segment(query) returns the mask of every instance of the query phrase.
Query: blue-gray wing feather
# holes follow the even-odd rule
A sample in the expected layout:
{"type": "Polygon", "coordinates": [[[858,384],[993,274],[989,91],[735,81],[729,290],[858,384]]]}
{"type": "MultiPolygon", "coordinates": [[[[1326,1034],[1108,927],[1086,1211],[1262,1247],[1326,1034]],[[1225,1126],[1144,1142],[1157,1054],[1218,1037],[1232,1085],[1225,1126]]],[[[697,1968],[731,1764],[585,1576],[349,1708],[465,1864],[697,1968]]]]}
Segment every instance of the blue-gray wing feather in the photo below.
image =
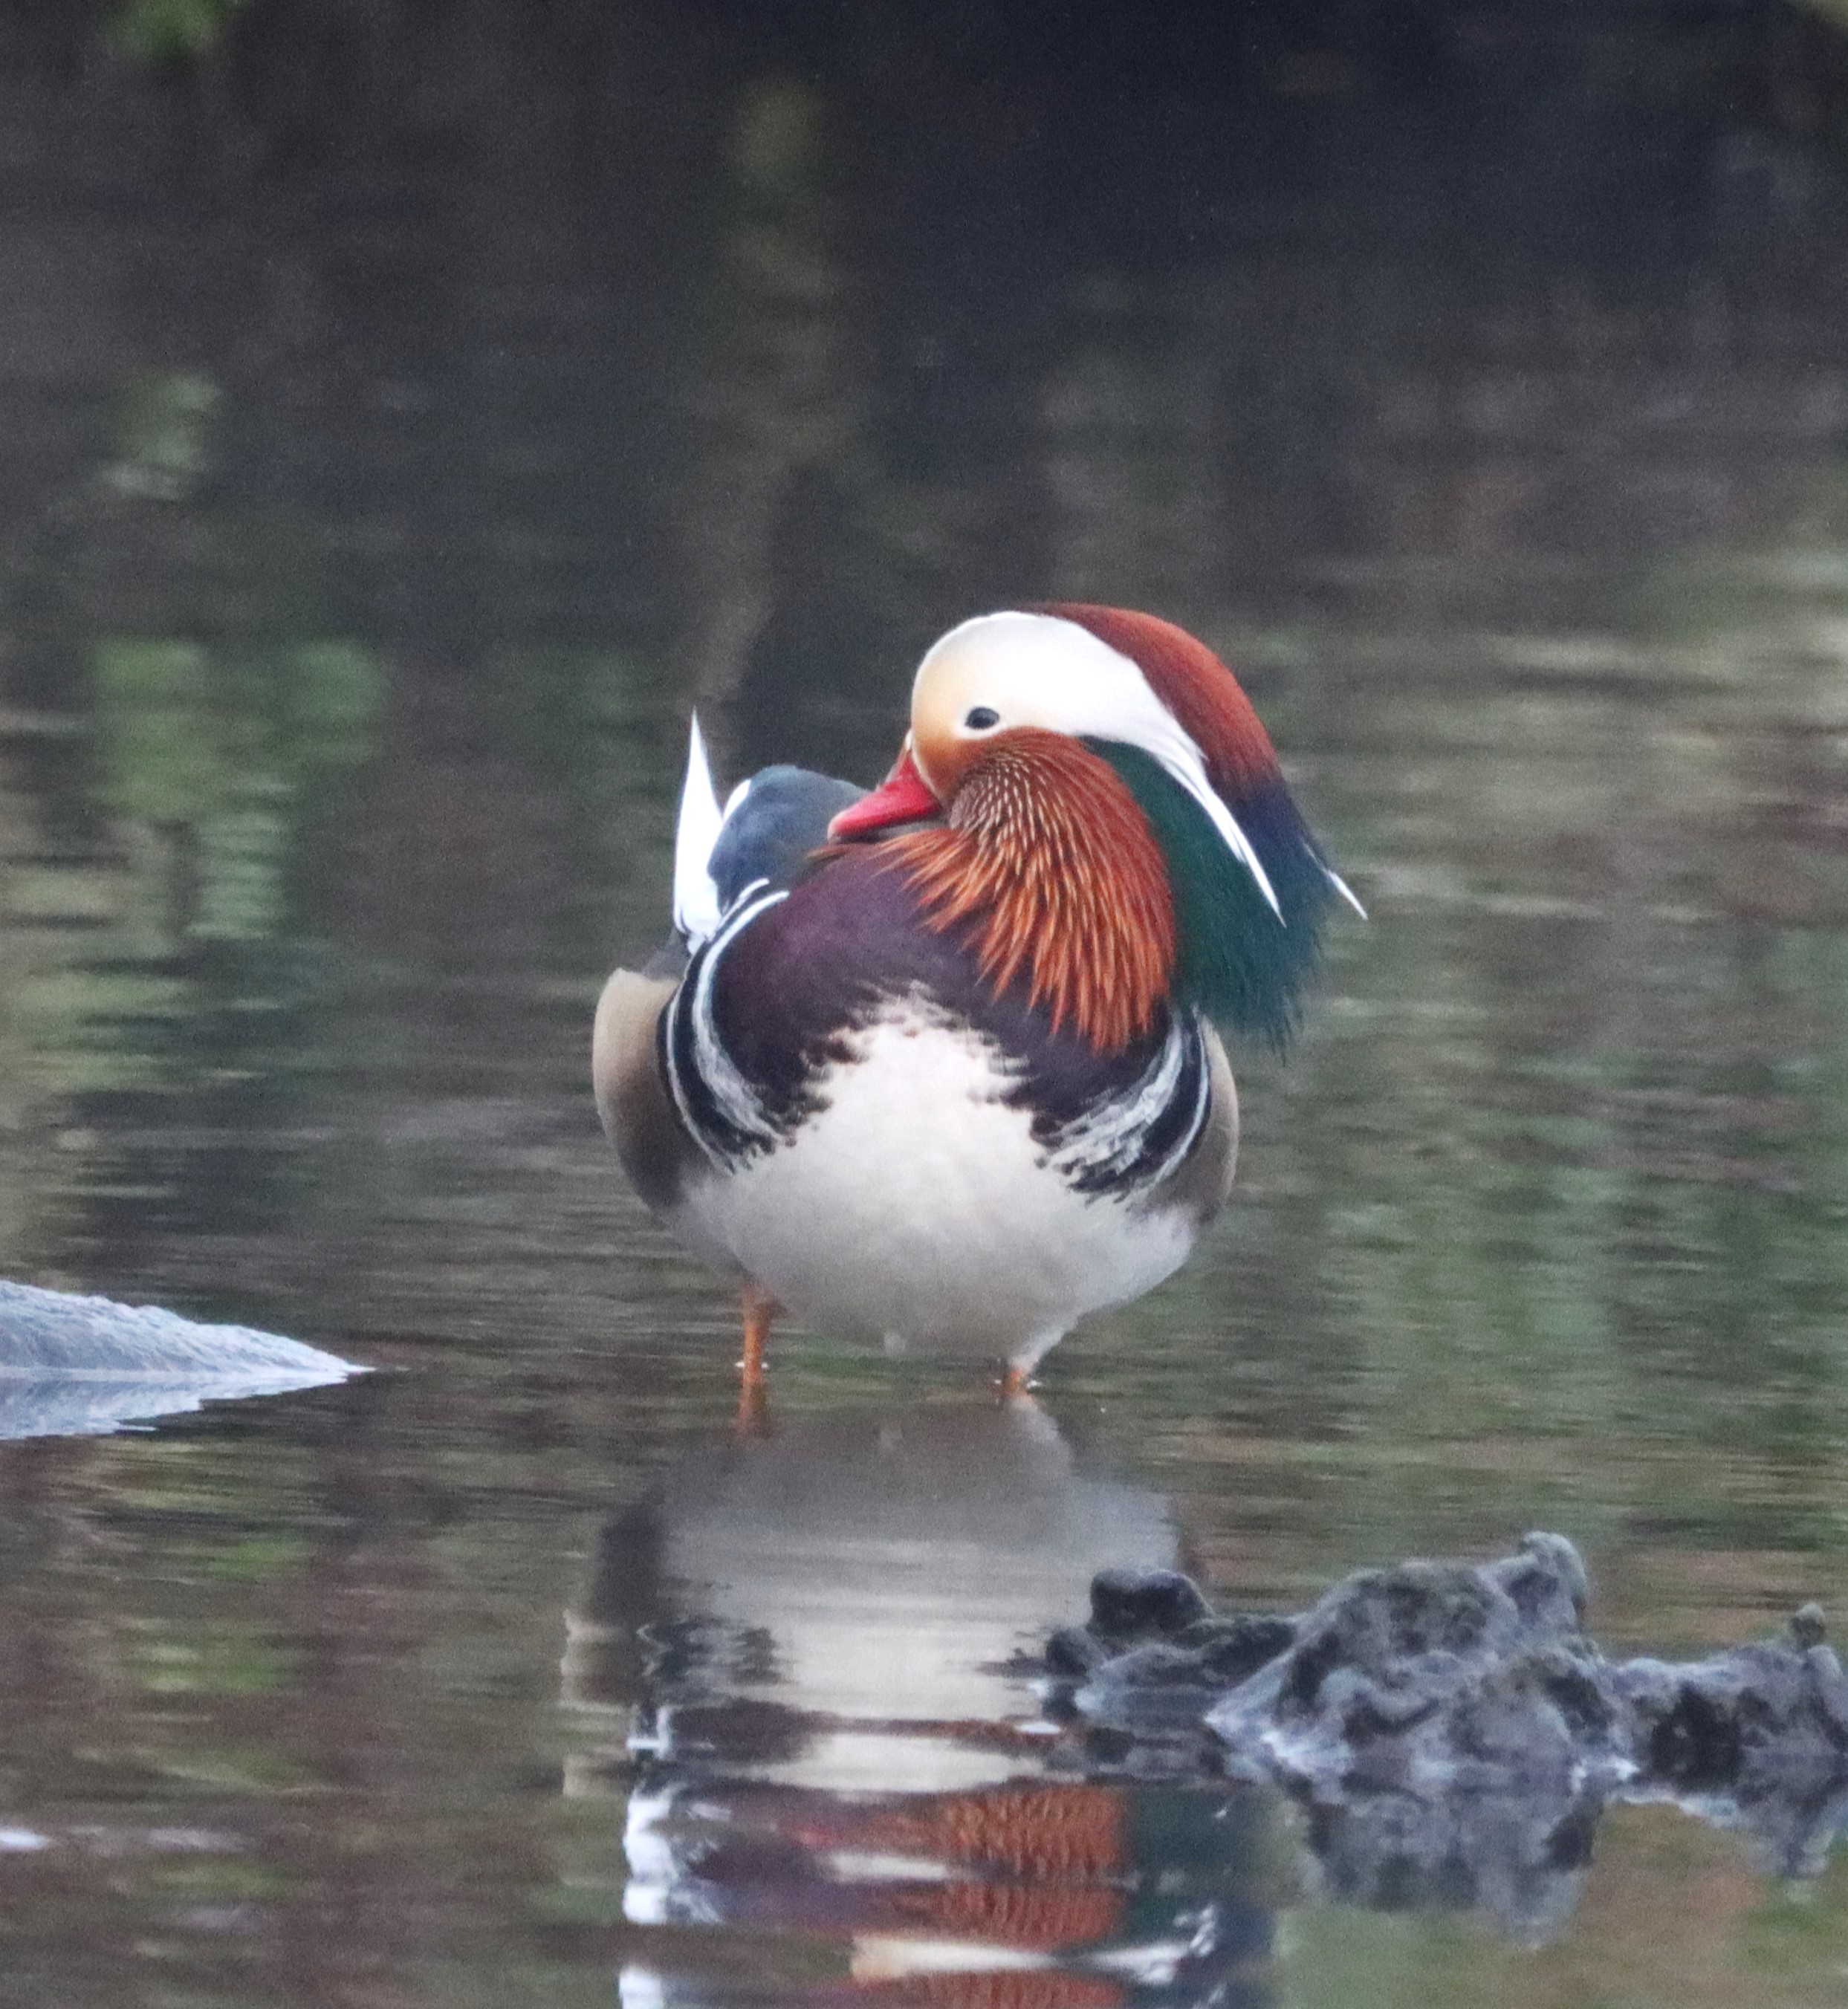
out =
{"type": "Polygon", "coordinates": [[[792,766],[781,764],[767,767],[752,778],[743,800],[725,821],[708,866],[718,893],[721,910],[728,910],[746,888],[759,880],[774,888],[788,887],[800,876],[808,856],[825,843],[828,824],[842,810],[861,798],[866,792],[852,784],[792,766]]]}

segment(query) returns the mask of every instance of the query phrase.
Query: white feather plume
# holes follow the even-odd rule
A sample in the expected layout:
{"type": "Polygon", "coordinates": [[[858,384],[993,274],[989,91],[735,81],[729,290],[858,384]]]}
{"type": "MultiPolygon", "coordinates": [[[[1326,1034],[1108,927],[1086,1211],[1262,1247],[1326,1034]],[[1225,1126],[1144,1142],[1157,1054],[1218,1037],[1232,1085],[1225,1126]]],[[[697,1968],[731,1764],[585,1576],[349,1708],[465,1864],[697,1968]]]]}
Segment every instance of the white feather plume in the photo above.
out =
{"type": "Polygon", "coordinates": [[[715,934],[721,922],[720,895],[710,870],[710,859],[724,821],[712,781],[704,738],[696,714],[690,719],[687,761],[676,820],[673,876],[673,916],[675,926],[694,949],[715,934]]]}

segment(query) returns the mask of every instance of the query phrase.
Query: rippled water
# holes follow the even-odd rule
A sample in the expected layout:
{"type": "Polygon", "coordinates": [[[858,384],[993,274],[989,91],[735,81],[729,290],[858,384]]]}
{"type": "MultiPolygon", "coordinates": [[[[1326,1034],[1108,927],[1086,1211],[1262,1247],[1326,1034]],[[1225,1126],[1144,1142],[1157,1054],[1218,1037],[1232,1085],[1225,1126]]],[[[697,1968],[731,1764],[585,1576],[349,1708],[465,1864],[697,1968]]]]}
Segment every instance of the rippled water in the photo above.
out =
{"type": "MultiPolygon", "coordinates": [[[[0,1443],[0,1999],[42,2005],[896,2000],[978,2003],[1823,2003],[1848,1989],[1848,1890],[1838,1865],[1800,1890],[1765,1876],[1750,1843],[1664,1806],[1619,1809],[1545,1932],[1333,1901],[1296,1816],[1251,1790],[1159,1783],[1048,1732],[1020,1653],[1073,1617],[1101,1564],[1182,1561],[1229,1604],[1294,1609],[1348,1568],[1411,1552],[1488,1554],[1534,1525],[1570,1533],[1590,1561],[1601,1639],[1683,1652],[1759,1633],[1808,1596],[1848,1614],[1848,525],[1825,457],[1722,534],[1521,566],[1542,531],[1482,502],[1482,466],[1449,567],[1509,564],[1515,593],[1460,600],[1392,536],[1264,544],[1289,590],[1228,583],[1202,522],[1247,520],[1173,402],[1247,270],[1172,289],[1100,263],[1045,368],[962,351],[972,403],[1040,442],[1041,516],[960,405],[959,462],[928,465],[924,390],[852,383],[754,392],[735,326],[834,328],[827,232],[796,198],[714,222],[721,301],[690,374],[708,405],[656,421],[638,498],[569,481],[582,392],[639,409],[631,354],[589,342],[542,246],[527,295],[483,289],[447,362],[405,299],[380,307],[392,223],[342,224],[364,329],[261,375],[77,359],[74,382],[12,381],[59,476],[10,491],[0,753],[0,1272],[286,1332],[382,1370],[342,1387],[211,1409],[112,1438],[0,1443]],[[1184,616],[1239,660],[1310,811],[1373,918],[1338,927],[1326,990],[1288,1065],[1248,1054],[1239,1201],[1181,1278],[1056,1350],[1038,1405],[1003,1408],[954,1373],[782,1341],[767,1435],[733,1426],[733,1306],[641,1214],[601,1141],[586,1085],[588,1018],[604,970],[659,934],[684,713],[693,685],[752,756],[795,753],[868,780],[889,760],[913,655],[939,618],[1048,590],[1095,592],[1184,616]]],[[[1656,433],[1611,450],[1645,491],[1656,433]]],[[[1396,381],[1463,394],[1442,357],[1396,381]]]]}

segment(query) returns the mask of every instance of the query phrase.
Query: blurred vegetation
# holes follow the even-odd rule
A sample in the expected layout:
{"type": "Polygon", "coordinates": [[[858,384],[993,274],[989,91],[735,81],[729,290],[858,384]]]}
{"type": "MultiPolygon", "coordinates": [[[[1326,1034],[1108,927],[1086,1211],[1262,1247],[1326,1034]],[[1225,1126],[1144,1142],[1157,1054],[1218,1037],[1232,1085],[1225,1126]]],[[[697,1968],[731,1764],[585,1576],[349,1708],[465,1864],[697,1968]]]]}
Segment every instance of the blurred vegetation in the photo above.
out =
{"type": "Polygon", "coordinates": [[[201,58],[215,49],[234,20],[253,4],[253,0],[122,0],[106,31],[110,44],[119,54],[138,62],[162,65],[201,58]]]}
{"type": "Polygon", "coordinates": [[[133,379],[118,402],[115,419],[116,455],[101,471],[106,485],[129,500],[180,501],[190,494],[208,470],[212,427],[221,402],[221,390],[211,379],[194,371],[168,370],[140,373],[133,379]]]}
{"type": "Polygon", "coordinates": [[[229,659],[190,643],[118,637],[99,643],[95,664],[97,714],[106,799],[112,808],[184,847],[183,934],[272,937],[287,923],[287,853],[302,795],[321,778],[356,764],[370,753],[384,685],[373,653],[349,642],[304,642],[229,659]]]}
{"type": "Polygon", "coordinates": [[[1694,544],[1654,567],[1632,587],[1629,606],[1641,632],[1703,654],[1710,664],[1758,681],[1784,667],[1815,701],[1821,716],[1848,720],[1848,466],[1834,463],[1803,482],[1775,525],[1767,525],[1755,537],[1694,544]]]}

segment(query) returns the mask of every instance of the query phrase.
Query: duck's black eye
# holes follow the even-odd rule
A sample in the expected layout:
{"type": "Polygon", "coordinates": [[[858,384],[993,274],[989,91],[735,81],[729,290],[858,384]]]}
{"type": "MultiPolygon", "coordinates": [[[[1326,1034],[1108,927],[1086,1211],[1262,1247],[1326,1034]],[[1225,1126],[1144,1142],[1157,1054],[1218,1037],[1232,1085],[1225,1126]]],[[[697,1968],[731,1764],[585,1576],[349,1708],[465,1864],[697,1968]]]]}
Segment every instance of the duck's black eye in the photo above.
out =
{"type": "Polygon", "coordinates": [[[969,730],[985,731],[1000,723],[998,713],[989,707],[984,706],[972,708],[965,716],[964,725],[969,730]]]}

